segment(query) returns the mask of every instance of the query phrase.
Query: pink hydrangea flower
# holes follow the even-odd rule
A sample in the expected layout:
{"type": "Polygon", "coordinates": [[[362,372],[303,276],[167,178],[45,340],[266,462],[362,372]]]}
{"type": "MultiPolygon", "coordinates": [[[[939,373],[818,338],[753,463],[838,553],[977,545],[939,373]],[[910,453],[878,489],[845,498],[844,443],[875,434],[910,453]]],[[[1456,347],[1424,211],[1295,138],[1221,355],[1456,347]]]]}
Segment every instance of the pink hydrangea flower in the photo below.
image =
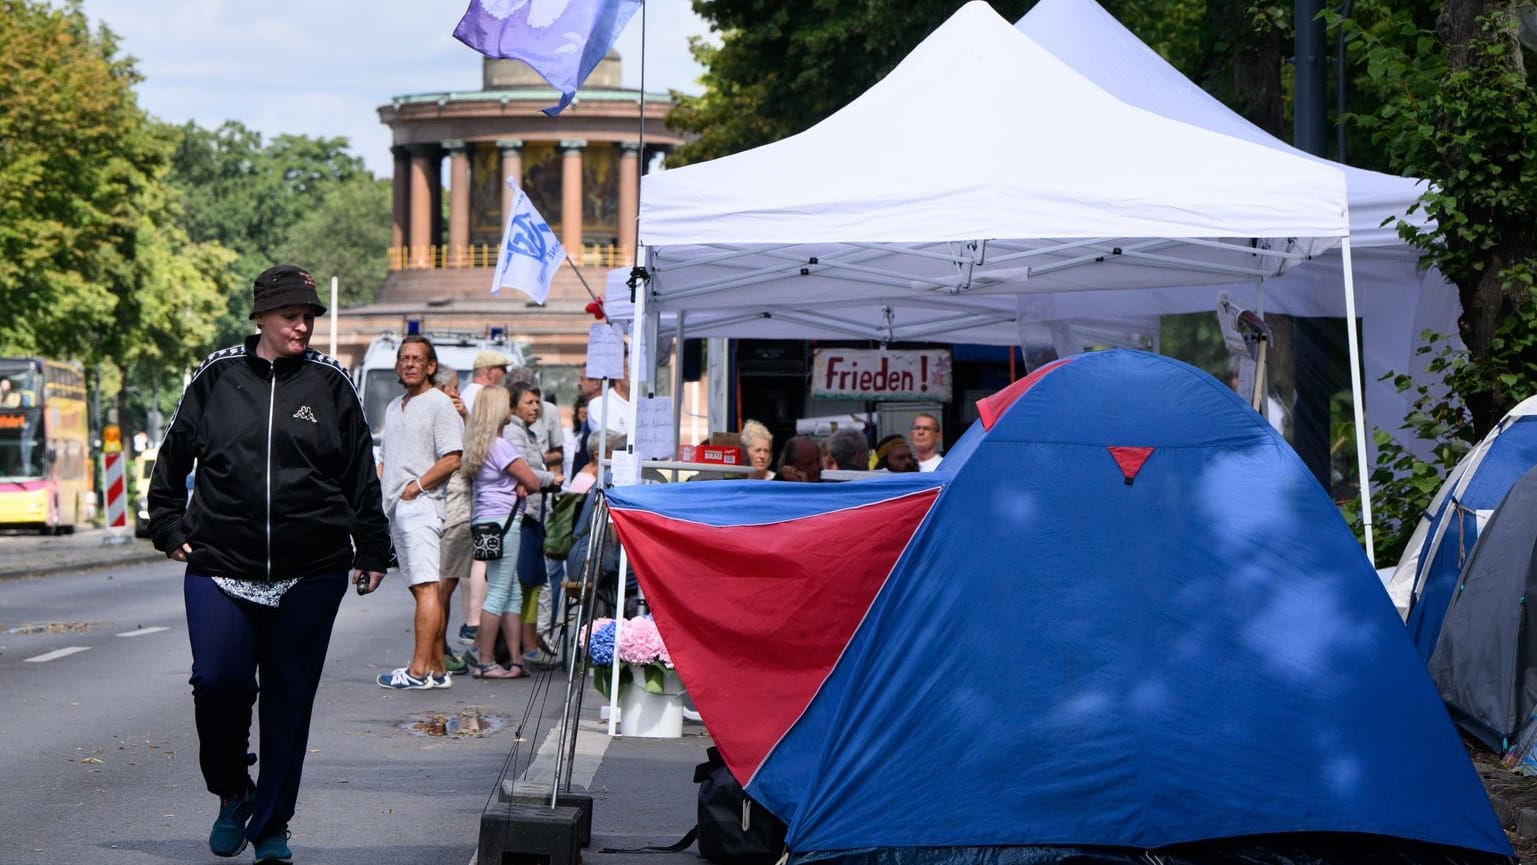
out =
{"type": "Polygon", "coordinates": [[[589,635],[599,630],[605,625],[613,621],[611,618],[603,617],[595,619],[582,629],[579,635],[579,647],[585,651],[588,644],[589,635]]]}
{"type": "Polygon", "coordinates": [[[616,643],[616,651],[620,660],[628,663],[649,664],[667,659],[664,663],[671,663],[654,620],[642,618],[625,619],[619,631],[616,643]]]}

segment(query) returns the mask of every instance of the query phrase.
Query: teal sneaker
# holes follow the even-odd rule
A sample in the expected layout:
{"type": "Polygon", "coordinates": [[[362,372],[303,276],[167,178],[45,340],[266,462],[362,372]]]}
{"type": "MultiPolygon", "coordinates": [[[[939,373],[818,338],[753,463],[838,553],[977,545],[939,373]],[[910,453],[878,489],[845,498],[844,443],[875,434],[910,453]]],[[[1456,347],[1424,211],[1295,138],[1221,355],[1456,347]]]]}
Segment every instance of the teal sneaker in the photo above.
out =
{"type": "Polygon", "coordinates": [[[286,828],[274,832],[258,840],[255,849],[255,862],[259,865],[292,865],[293,855],[287,843],[290,833],[286,828]]]}
{"type": "Polygon", "coordinates": [[[244,832],[254,809],[254,791],[248,790],[241,795],[221,798],[221,809],[209,835],[209,848],[214,855],[222,857],[232,857],[238,855],[248,844],[244,832]]]}

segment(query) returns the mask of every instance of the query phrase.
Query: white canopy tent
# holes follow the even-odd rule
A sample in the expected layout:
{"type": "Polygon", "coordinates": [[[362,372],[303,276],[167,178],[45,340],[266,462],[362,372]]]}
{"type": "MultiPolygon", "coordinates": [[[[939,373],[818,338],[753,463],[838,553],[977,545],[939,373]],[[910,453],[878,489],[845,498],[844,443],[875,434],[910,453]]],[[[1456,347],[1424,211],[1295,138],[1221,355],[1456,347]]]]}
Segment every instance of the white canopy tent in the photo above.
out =
{"type": "MultiPolygon", "coordinates": [[[[1280,276],[1339,244],[1346,265],[1336,290],[1354,327],[1353,294],[1349,287],[1349,219],[1344,176],[1337,167],[1168,119],[1117,100],[1051,55],[981,2],[970,2],[927,38],[883,80],[843,109],[799,135],[736,155],[644,177],[639,221],[649,278],[634,310],[654,339],[658,322],[683,313],[689,336],[827,336],[884,341],[923,340],[1015,344],[1048,297],[1092,296],[1098,318],[1121,318],[1124,300],[1141,292],[1260,282],[1280,276]]],[[[1206,289],[1203,309],[1213,309],[1216,290],[1206,289]]]]}

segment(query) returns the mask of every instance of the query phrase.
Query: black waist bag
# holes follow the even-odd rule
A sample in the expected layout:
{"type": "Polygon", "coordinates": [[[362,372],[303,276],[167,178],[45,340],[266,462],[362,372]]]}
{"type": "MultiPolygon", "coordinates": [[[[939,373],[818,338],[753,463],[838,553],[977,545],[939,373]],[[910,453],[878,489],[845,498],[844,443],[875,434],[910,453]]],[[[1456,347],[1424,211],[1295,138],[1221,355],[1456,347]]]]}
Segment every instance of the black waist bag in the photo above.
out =
{"type": "Polygon", "coordinates": [[[699,784],[697,816],[697,838],[700,855],[718,865],[776,865],[785,851],[786,825],[764,807],[749,797],[722,761],[716,748],[711,746],[707,751],[708,761],[696,766],[694,780],[699,784]]]}

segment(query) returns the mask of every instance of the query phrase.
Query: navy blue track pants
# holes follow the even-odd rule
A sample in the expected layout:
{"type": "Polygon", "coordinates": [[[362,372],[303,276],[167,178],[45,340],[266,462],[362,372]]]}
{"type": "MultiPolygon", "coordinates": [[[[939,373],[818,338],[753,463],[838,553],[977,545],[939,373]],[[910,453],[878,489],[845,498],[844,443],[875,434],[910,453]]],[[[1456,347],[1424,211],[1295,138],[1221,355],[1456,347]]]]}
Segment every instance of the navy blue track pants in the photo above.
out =
{"type": "Polygon", "coordinates": [[[227,596],[210,578],[189,569],[183,582],[193,665],[191,680],[200,747],[199,762],[209,791],[221,796],[239,795],[251,786],[248,768],[254,758],[249,753],[252,708],[259,695],[260,757],[254,811],[245,833],[252,841],[286,828],[295,809],[314,701],[339,604],[349,584],[345,570],[306,577],[286,592],[276,609],[227,596]]]}

